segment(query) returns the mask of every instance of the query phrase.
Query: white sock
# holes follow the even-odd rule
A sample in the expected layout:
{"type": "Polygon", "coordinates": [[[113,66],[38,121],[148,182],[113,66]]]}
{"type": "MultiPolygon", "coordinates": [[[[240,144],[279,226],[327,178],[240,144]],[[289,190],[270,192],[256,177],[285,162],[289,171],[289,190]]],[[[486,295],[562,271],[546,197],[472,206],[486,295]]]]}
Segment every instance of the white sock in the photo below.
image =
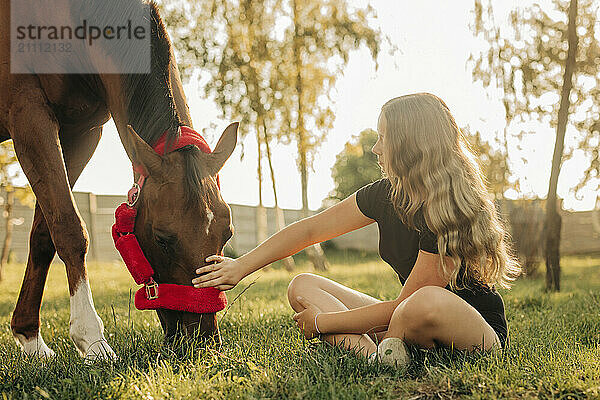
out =
{"type": "Polygon", "coordinates": [[[400,338],[392,338],[385,338],[378,346],[377,351],[377,357],[382,364],[398,368],[404,368],[408,366],[410,362],[410,357],[405,342],[400,338]]]}

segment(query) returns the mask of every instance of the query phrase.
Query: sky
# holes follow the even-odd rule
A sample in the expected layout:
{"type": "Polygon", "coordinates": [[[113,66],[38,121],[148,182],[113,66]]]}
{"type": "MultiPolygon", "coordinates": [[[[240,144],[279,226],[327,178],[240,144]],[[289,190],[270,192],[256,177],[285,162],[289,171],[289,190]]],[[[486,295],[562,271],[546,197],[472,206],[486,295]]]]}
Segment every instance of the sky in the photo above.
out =
{"type": "MultiPolygon", "coordinates": [[[[380,28],[399,49],[393,56],[383,50],[379,57],[377,71],[366,48],[353,52],[343,73],[339,78],[332,97],[335,101],[333,108],[336,118],[333,128],[319,150],[309,177],[309,207],[317,210],[333,188],[331,172],[336,156],[350,139],[366,128],[375,129],[381,106],[391,98],[414,92],[430,92],[440,97],[447,103],[459,126],[469,126],[482,132],[489,139],[504,129],[504,112],[499,99],[485,91],[480,83],[474,83],[465,62],[478,43],[469,30],[473,0],[440,1],[426,0],[419,1],[389,0],[366,1],[354,0],[352,4],[359,6],[371,5],[379,16],[372,21],[372,26],[380,28]]],[[[125,194],[132,184],[131,165],[121,145],[112,120],[106,125],[98,149],[73,190],[93,192],[97,194],[125,194]]],[[[524,139],[520,149],[512,148],[511,166],[521,181],[521,190],[523,195],[546,197],[555,135],[553,128],[533,125],[527,128],[535,132],[524,139]]],[[[249,135],[244,142],[244,158],[240,159],[241,149],[239,145],[221,172],[222,195],[227,203],[253,205],[258,204],[256,145],[253,135],[249,135]]],[[[297,209],[301,207],[300,177],[295,162],[296,154],[294,145],[288,146],[278,145],[273,147],[273,158],[281,207],[297,209]]],[[[198,132],[214,123],[218,128],[207,139],[212,148],[229,122],[218,118],[220,113],[213,101],[202,97],[202,70],[184,86],[195,128],[198,132]]],[[[572,158],[564,163],[558,185],[558,194],[565,199],[564,208],[574,210],[593,209],[596,199],[596,192],[587,190],[582,199],[576,199],[569,189],[581,180],[587,162],[577,151],[572,158]]],[[[273,197],[268,180],[263,195],[265,206],[273,206],[273,197]]],[[[497,11],[503,12],[516,5],[518,1],[506,0],[497,11]]],[[[575,132],[567,131],[567,143],[573,143],[575,132]]],[[[506,196],[515,198],[518,194],[509,192],[506,196]]]]}

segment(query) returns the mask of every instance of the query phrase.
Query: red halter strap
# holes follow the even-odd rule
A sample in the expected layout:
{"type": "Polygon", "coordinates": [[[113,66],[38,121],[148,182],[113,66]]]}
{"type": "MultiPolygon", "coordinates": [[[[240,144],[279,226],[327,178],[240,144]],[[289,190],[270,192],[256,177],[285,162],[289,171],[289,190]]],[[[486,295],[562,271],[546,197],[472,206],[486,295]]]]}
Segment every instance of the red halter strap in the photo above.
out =
{"type": "MultiPolygon", "coordinates": [[[[136,292],[134,303],[137,309],[167,309],[185,311],[196,313],[212,313],[223,310],[227,304],[225,293],[213,288],[196,288],[192,286],[161,283],[160,285],[153,280],[154,271],[144,254],[134,233],[135,221],[137,210],[133,207],[137,201],[147,175],[143,168],[134,165],[134,170],[140,174],[139,179],[128,192],[128,200],[120,205],[115,212],[115,223],[112,228],[112,234],[115,244],[135,282],[145,285],[136,292]]],[[[180,126],[181,135],[170,145],[167,153],[188,145],[195,145],[205,152],[210,153],[210,148],[202,136],[189,127],[180,126]]],[[[155,145],[154,149],[159,155],[164,155],[167,140],[165,132],[155,145]]]]}

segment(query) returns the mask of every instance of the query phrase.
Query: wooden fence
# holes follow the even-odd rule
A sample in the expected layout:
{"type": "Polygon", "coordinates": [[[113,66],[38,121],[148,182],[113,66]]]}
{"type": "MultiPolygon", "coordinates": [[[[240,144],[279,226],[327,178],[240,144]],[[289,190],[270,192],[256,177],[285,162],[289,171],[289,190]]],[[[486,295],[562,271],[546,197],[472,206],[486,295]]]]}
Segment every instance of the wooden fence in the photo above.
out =
{"type": "MultiPolygon", "coordinates": [[[[108,261],[121,260],[114,247],[110,233],[116,207],[125,200],[125,196],[95,195],[91,193],[75,192],[74,197],[80,213],[86,224],[90,239],[88,259],[95,261],[108,261]]],[[[600,211],[588,211],[584,212],[562,212],[563,222],[561,248],[561,253],[567,255],[600,253],[600,211]]],[[[258,242],[256,223],[257,207],[231,204],[233,223],[235,227],[235,233],[228,245],[228,251],[235,254],[241,254],[253,248],[258,242]]],[[[18,262],[25,262],[27,258],[29,232],[32,222],[33,210],[17,203],[13,208],[13,218],[19,219],[20,224],[14,227],[11,251],[11,260],[18,262]]],[[[361,229],[336,238],[331,241],[334,246],[341,249],[355,249],[369,251],[378,251],[378,230],[375,223],[361,229]]],[[[267,207],[267,230],[268,236],[276,231],[275,210],[267,207]]],[[[301,210],[283,210],[286,225],[300,219],[302,215],[301,210]]],[[[0,244],[3,243],[5,232],[4,222],[0,220],[0,244]]]]}

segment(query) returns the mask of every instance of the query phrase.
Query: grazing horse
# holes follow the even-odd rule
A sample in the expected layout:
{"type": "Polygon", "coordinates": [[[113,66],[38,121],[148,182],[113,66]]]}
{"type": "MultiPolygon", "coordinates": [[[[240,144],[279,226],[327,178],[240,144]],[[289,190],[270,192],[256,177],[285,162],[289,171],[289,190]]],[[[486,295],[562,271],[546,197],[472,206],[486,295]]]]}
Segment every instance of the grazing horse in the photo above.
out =
{"type": "MultiPolygon", "coordinates": [[[[148,175],[136,205],[138,213],[134,232],[146,257],[154,269],[156,282],[190,285],[196,268],[203,266],[208,255],[219,253],[232,234],[230,209],[221,197],[216,178],[218,172],[233,151],[237,140],[237,122],[226,128],[212,153],[205,153],[191,145],[159,156],[151,147],[165,134],[167,142],[177,141],[181,125],[191,126],[191,120],[170,41],[155,4],[145,4],[138,0],[123,0],[120,12],[126,12],[128,7],[143,6],[149,8],[151,32],[151,71],[145,74],[12,74],[10,70],[10,0],[0,0],[0,141],[12,139],[20,164],[37,198],[30,238],[30,249],[24,278],[11,323],[13,335],[26,353],[43,357],[55,354],[45,343],[40,332],[40,306],[49,266],[56,252],[65,264],[70,297],[70,335],[82,357],[111,358],[115,355],[103,335],[103,324],[95,310],[86,271],[88,237],[85,225],[74,202],[71,189],[95,151],[101,136],[102,127],[112,116],[128,158],[148,175]]],[[[197,314],[189,312],[159,309],[157,313],[167,340],[178,333],[219,338],[215,314],[197,314]]],[[[103,0],[88,0],[82,3],[103,7],[103,0]]]]}

